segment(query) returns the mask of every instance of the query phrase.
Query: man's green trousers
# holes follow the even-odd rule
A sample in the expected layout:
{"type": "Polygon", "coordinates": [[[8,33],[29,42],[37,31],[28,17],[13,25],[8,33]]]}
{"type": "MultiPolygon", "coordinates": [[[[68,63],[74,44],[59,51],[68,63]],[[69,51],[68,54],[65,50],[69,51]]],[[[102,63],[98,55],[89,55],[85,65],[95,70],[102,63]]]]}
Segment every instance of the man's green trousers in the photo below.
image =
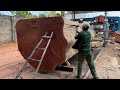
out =
{"type": "Polygon", "coordinates": [[[84,59],[86,59],[87,62],[91,72],[92,76],[95,77],[97,76],[95,68],[93,59],[92,54],[92,52],[84,53],[79,52],[78,55],[78,72],[77,73],[78,77],[81,77],[82,73],[82,68],[84,59]]]}

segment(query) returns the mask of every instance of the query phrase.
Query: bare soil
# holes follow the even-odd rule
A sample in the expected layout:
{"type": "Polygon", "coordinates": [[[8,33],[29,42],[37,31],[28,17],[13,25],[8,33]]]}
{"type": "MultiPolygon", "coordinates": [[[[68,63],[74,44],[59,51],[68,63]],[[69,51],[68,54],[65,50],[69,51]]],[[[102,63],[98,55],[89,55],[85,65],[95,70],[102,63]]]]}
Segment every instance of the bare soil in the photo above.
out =
{"type": "MultiPolygon", "coordinates": [[[[27,60],[24,60],[24,59],[18,50],[17,43],[10,43],[8,44],[0,45],[0,79],[14,79],[18,72],[21,68],[23,65],[23,63],[27,60]]],[[[69,72],[56,70],[52,73],[50,73],[44,74],[40,73],[35,77],[38,79],[63,79],[68,76],[70,76],[68,75],[72,72],[69,72]]],[[[25,79],[31,79],[33,76],[33,70],[35,69],[28,64],[25,69],[21,75],[22,78],[25,79]]]]}
{"type": "MultiPolygon", "coordinates": [[[[23,58],[18,50],[17,43],[10,43],[8,44],[0,45],[0,79],[14,79],[18,72],[21,68],[23,64],[26,60],[23,59],[25,58],[23,58]]],[[[77,53],[76,55],[72,57],[69,61],[71,65],[72,66],[69,66],[73,68],[73,72],[69,72],[65,71],[56,70],[52,73],[42,74],[44,73],[38,73],[36,77],[36,79],[76,79],[77,69],[77,53]]],[[[25,69],[21,75],[22,78],[25,79],[32,79],[33,75],[33,70],[35,69],[28,64],[25,69]]],[[[83,67],[83,75],[85,75],[85,73],[86,73],[88,69],[87,63],[85,60],[83,67]]],[[[95,51],[94,49],[94,54],[96,57],[97,53],[98,55],[99,49],[96,49],[95,51]]]]}
{"type": "MultiPolygon", "coordinates": [[[[21,68],[23,64],[26,60],[25,61],[18,50],[17,43],[10,43],[8,44],[0,45],[0,79],[14,79],[18,72],[21,68]]],[[[120,48],[120,45],[118,44],[110,44],[102,50],[102,52],[99,57],[96,61],[95,64],[98,75],[101,79],[109,79],[120,78],[119,75],[120,74],[118,69],[120,62],[120,50],[114,50],[114,47],[116,47],[120,48]],[[109,60],[109,57],[114,59],[113,61],[109,60]],[[112,65],[112,67],[108,68],[108,66],[112,65]],[[117,72],[116,70],[117,67],[117,72]],[[117,62],[116,60],[117,58],[117,62]],[[116,64],[117,63],[119,64],[116,64]]],[[[71,65],[72,66],[69,66],[73,68],[73,72],[62,71],[58,70],[54,70],[54,72],[52,73],[45,73],[47,74],[39,73],[37,74],[36,79],[78,79],[76,78],[77,74],[77,58],[77,54],[71,58],[70,59],[69,61],[71,65]]],[[[21,75],[22,78],[25,79],[32,79],[33,75],[33,70],[35,69],[28,64],[25,69],[21,75]]],[[[83,66],[83,70],[82,77],[84,77],[89,69],[87,63],[85,59],[83,66]]],[[[101,50],[102,47],[98,48],[94,48],[93,52],[93,56],[94,60],[101,50]]],[[[87,78],[87,79],[91,79],[92,77],[90,72],[89,75],[87,78]]]]}
{"type": "MultiPolygon", "coordinates": [[[[120,48],[120,44],[116,43],[114,44],[109,44],[107,47],[103,48],[102,52],[101,53],[95,63],[97,73],[100,79],[119,79],[120,77],[120,68],[119,70],[120,62],[120,50],[116,50],[113,48],[117,47],[120,48]]],[[[92,78],[91,73],[89,73],[88,79],[92,78]]]]}
{"type": "Polygon", "coordinates": [[[17,48],[17,44],[15,43],[10,43],[8,44],[0,45],[0,78],[2,79],[7,78],[7,79],[12,78],[14,77],[12,75],[17,72],[15,71],[18,71],[20,65],[22,65],[20,64],[24,62],[24,60],[20,53],[19,52],[17,48]]]}

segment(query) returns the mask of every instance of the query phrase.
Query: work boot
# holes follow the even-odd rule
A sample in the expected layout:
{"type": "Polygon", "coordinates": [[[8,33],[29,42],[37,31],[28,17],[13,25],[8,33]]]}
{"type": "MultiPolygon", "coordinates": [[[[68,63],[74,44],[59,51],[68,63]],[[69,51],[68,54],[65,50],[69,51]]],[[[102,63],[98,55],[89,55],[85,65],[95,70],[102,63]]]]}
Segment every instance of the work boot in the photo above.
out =
{"type": "Polygon", "coordinates": [[[102,47],[106,47],[105,43],[104,45],[103,43],[102,47]]]}
{"type": "Polygon", "coordinates": [[[100,77],[96,76],[91,79],[100,79],[98,78],[100,77]]]}
{"type": "Polygon", "coordinates": [[[80,79],[81,79],[81,77],[77,75],[77,78],[80,79]]]}

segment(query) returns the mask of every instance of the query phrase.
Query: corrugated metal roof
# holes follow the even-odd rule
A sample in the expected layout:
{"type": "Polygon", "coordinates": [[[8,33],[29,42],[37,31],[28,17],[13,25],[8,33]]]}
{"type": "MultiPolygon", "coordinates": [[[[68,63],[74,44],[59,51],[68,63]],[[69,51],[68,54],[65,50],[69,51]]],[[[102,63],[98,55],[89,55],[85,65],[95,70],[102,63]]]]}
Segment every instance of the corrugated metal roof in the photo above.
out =
{"type": "Polygon", "coordinates": [[[104,12],[102,11],[66,11],[70,14],[75,13],[75,14],[79,14],[82,13],[80,14],[85,13],[89,13],[100,12],[104,12]]]}

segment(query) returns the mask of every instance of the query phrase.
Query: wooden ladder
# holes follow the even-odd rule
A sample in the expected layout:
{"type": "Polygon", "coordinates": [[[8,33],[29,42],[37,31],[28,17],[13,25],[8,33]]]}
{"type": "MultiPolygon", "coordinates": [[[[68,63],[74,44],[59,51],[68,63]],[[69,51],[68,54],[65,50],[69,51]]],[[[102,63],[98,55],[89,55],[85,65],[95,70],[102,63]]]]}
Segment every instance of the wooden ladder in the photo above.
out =
{"type": "MultiPolygon", "coordinates": [[[[45,32],[44,37],[43,35],[39,42],[33,50],[32,52],[26,61],[23,65],[21,69],[16,76],[15,79],[18,79],[26,66],[27,65],[29,60],[38,61],[39,62],[37,67],[34,73],[33,79],[35,79],[36,75],[38,72],[44,57],[48,47],[50,43],[53,36],[53,31],[50,36],[47,36],[48,32],[45,32]],[[37,49],[43,50],[43,51],[42,55],[40,59],[36,59],[32,58],[32,57],[37,49]],[[45,38],[49,39],[46,46],[44,47],[46,48],[39,48],[40,44],[42,43],[45,38]]],[[[22,80],[22,77],[21,78],[22,80]]]]}

